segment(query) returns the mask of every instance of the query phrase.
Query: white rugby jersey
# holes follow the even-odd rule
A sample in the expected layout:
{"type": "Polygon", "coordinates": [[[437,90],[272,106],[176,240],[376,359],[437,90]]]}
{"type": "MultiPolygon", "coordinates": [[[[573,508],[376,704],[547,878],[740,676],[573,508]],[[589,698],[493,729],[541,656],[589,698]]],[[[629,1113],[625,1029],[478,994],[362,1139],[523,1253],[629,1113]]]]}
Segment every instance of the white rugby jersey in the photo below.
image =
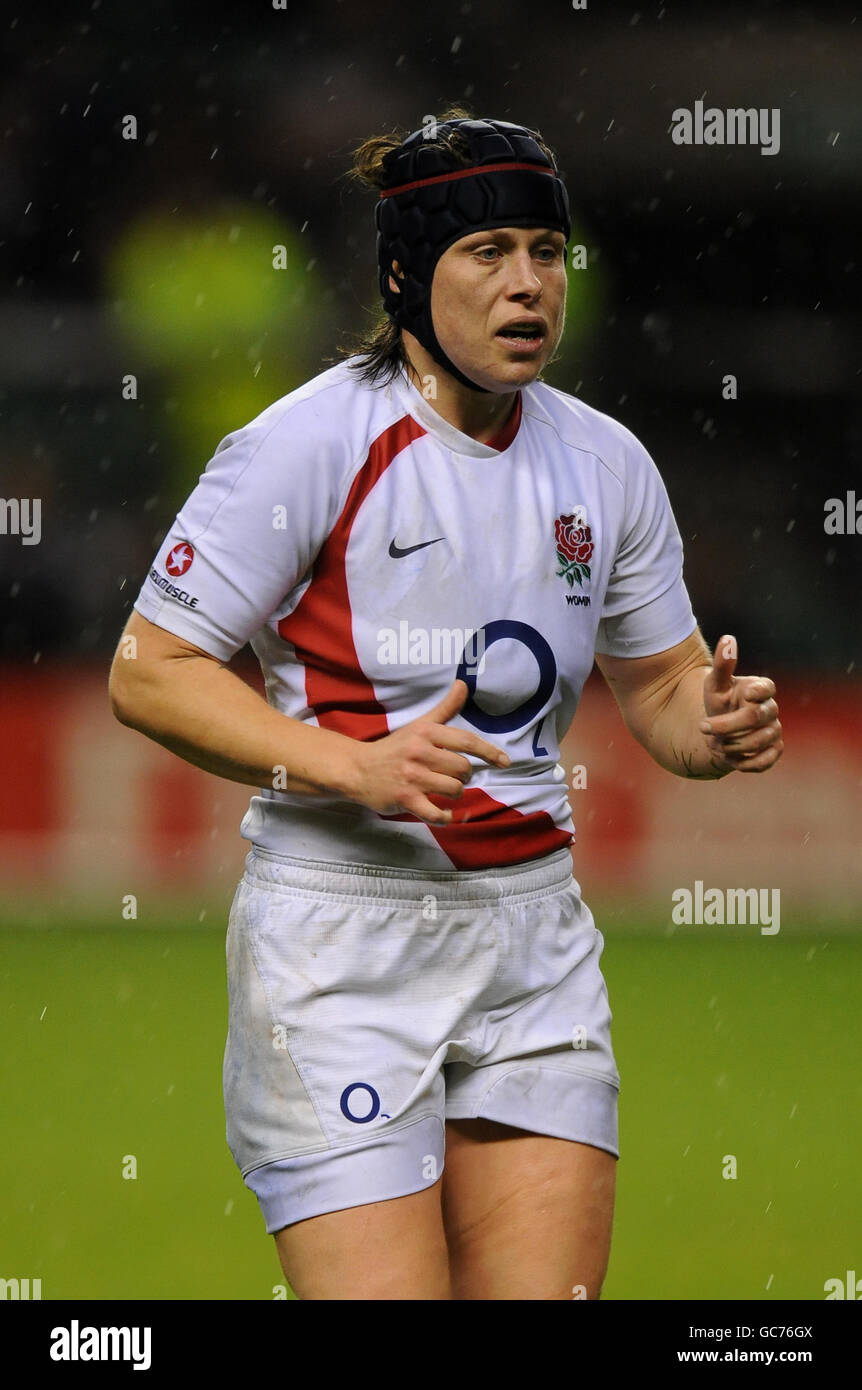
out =
{"type": "Polygon", "coordinates": [[[623,425],[565,393],[537,382],[520,390],[510,422],[491,444],[479,443],[445,421],[402,372],[389,387],[364,385],[344,361],[269,406],[255,420],[222,440],[159,550],[134,606],[148,619],[226,663],[248,640],[262,665],[269,703],[286,715],[363,740],[374,740],[431,710],[459,675],[469,683],[470,699],[451,725],[475,730],[508,752],[512,764],[504,770],[471,758],[475,771],[461,798],[449,803],[455,815],[450,826],[431,826],[408,814],[385,815],[333,796],[298,796],[268,787],[252,798],[240,831],[251,842],[276,852],[308,858],[417,868],[473,870],[528,861],[570,844],[574,831],[558,743],[571,722],[596,652],[628,658],[657,653],[689,637],[696,625],[682,575],[682,545],[663,483],[647,451],[623,425]]]}

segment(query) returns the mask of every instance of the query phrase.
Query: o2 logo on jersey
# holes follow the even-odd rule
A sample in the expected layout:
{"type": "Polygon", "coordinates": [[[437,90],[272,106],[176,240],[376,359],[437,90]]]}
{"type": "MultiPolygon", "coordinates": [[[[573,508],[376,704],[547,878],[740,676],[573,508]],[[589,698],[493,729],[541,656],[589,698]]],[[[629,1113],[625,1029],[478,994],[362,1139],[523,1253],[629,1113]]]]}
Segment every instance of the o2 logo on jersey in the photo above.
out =
{"type": "MultiPolygon", "coordinates": [[[[553,651],[546,639],[530,625],[516,620],[500,619],[487,624],[475,633],[463,651],[456,674],[456,679],[463,680],[468,686],[468,697],[460,713],[466,720],[485,733],[500,734],[523,728],[533,722],[552,696],[557,683],[557,666],[553,651]],[[494,643],[504,639],[520,642],[531,653],[538,667],[539,683],[534,693],[511,710],[495,713],[482,709],[475,700],[477,681],[477,669],[470,653],[480,648],[486,655],[494,643]]],[[[548,751],[538,743],[542,723],[541,719],[536,727],[532,745],[534,756],[548,756],[548,751]]]]}
{"type": "Polygon", "coordinates": [[[469,694],[461,713],[469,722],[486,733],[502,733],[509,732],[529,724],[547,703],[554,691],[557,678],[557,667],[553,651],[546,639],[528,624],[513,620],[502,619],[493,621],[477,631],[462,654],[455,678],[467,683],[469,694]],[[536,661],[539,672],[539,683],[533,694],[512,710],[498,713],[491,713],[481,708],[474,699],[477,682],[477,669],[471,655],[480,636],[485,657],[495,642],[506,639],[521,643],[528,649],[536,661]]]}
{"type": "Polygon", "coordinates": [[[377,1091],[367,1083],[357,1082],[346,1087],[340,1096],[340,1108],[346,1119],[358,1124],[368,1123],[378,1117],[385,1118],[391,1118],[388,1114],[381,1112],[381,1103],[377,1091]],[[351,1102],[352,1098],[357,1091],[365,1093],[365,1105],[370,1101],[370,1106],[365,1113],[361,1113],[363,1106],[363,1101],[361,1097],[357,1097],[355,1111],[351,1102]]]}
{"type": "Polygon", "coordinates": [[[168,554],[165,564],[166,572],[173,577],[179,577],[185,574],[192,564],[194,557],[193,548],[186,542],[179,542],[168,554]]]}

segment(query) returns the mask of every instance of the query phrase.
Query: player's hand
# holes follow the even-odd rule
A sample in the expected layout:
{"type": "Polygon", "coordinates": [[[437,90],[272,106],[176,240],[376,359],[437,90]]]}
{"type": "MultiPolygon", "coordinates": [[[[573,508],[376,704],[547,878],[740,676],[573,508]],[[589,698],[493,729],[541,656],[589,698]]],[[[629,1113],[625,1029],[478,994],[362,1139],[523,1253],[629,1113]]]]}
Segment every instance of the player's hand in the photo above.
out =
{"type": "Polygon", "coordinates": [[[459,798],[474,769],[465,754],[470,754],[494,766],[507,767],[511,761],[506,753],[470,730],[449,728],[448,723],[459,713],[469,693],[465,681],[456,680],[443,699],[428,713],[380,739],[369,743],[357,742],[350,798],[382,814],[409,813],[430,824],[443,825],[451,823],[452,810],[439,808],[429,799],[431,795],[459,798]]]}
{"type": "Polygon", "coordinates": [[[706,717],[700,725],[714,762],[725,770],[738,770],[744,772],[763,772],[773,766],[782,754],[784,747],[775,694],[776,686],[770,678],[756,676],[736,677],[734,673],[738,657],[736,638],[725,634],[715,648],[712,668],[704,679],[703,697],[706,717]]]}

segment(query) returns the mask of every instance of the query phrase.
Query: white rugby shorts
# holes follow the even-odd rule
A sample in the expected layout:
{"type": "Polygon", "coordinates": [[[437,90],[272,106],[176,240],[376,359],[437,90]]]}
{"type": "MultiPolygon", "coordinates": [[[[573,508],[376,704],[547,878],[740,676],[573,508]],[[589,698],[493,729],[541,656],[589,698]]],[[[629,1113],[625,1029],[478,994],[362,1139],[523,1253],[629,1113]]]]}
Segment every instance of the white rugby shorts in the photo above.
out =
{"type": "Polygon", "coordinates": [[[567,848],[528,864],[481,871],[420,871],[291,858],[253,847],[232,904],[227,937],[229,1024],[223,1073],[228,1145],[247,1186],[257,1194],[268,1232],[320,1214],[414,1193],[434,1183],[444,1171],[446,1119],[483,1117],[537,1133],[588,1143],[618,1156],[617,1104],[619,1079],[610,1039],[611,1014],[600,962],[604,941],[580,895],[567,848]]]}

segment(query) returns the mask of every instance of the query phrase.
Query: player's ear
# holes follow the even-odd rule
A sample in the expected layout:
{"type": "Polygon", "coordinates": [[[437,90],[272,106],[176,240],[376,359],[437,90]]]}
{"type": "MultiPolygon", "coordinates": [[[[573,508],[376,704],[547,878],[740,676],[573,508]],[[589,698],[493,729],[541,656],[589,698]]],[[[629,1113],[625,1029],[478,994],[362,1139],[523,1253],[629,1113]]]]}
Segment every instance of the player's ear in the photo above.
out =
{"type": "MultiPolygon", "coordinates": [[[[392,270],[399,279],[404,279],[404,273],[397,260],[392,262],[392,270]]],[[[400,289],[393,279],[393,275],[389,274],[389,284],[390,290],[396,293],[400,293],[400,289]]]]}

